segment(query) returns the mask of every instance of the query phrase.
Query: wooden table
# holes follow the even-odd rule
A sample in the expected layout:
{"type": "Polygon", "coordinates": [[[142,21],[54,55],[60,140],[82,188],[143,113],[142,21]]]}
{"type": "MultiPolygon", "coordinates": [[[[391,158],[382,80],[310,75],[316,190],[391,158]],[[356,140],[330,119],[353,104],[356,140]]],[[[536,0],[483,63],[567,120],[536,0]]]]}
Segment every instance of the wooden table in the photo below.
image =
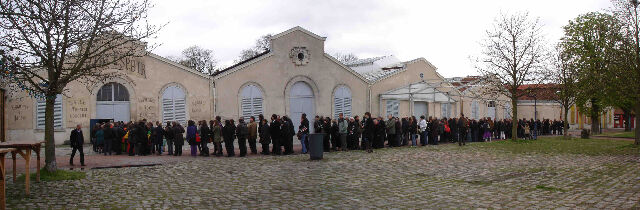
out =
{"type": "Polygon", "coordinates": [[[0,148],[12,148],[16,150],[11,151],[12,155],[13,165],[13,181],[16,182],[16,154],[20,154],[25,160],[25,194],[28,196],[30,193],[29,189],[30,183],[30,169],[31,151],[35,152],[37,156],[37,160],[36,181],[40,183],[40,150],[43,143],[44,145],[44,141],[13,141],[9,142],[4,142],[0,143],[0,148]]]}
{"type": "Polygon", "coordinates": [[[12,148],[6,148],[4,149],[0,149],[0,200],[0,210],[5,210],[6,208],[6,203],[5,184],[6,184],[5,175],[6,170],[5,169],[5,156],[7,153],[16,151],[16,149],[12,148]]]}

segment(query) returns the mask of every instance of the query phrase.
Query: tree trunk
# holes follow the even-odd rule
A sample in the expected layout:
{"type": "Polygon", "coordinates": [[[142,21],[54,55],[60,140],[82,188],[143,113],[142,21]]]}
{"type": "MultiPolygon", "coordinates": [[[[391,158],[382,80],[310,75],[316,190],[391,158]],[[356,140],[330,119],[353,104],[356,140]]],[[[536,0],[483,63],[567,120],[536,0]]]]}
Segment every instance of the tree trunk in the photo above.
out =
{"type": "Polygon", "coordinates": [[[55,153],[54,127],[54,106],[56,98],[55,93],[53,96],[46,96],[45,119],[45,165],[44,169],[50,172],[53,172],[57,170],[56,158],[55,153]]]}
{"type": "Polygon", "coordinates": [[[636,117],[635,118],[636,121],[635,126],[635,140],[634,144],[636,145],[640,145],[640,115],[637,113],[640,113],[640,103],[638,103],[635,108],[636,117]]]}
{"type": "Polygon", "coordinates": [[[569,139],[568,129],[569,129],[568,119],[568,115],[569,107],[568,105],[564,105],[564,112],[563,129],[564,139],[569,139]]]}
{"type": "Polygon", "coordinates": [[[597,105],[597,99],[591,99],[591,111],[590,115],[591,121],[591,135],[600,134],[600,123],[599,119],[600,109],[599,105],[597,105]]]}
{"type": "Polygon", "coordinates": [[[630,119],[631,121],[630,116],[631,116],[630,111],[629,109],[623,109],[623,113],[624,127],[624,131],[627,132],[631,131],[630,122],[631,124],[630,119]]]}
{"type": "MultiPolygon", "coordinates": [[[[511,138],[512,140],[516,140],[518,135],[517,131],[518,127],[517,102],[517,98],[515,97],[511,97],[512,109],[512,128],[511,138]]],[[[514,95],[516,94],[511,94],[514,95]]]]}

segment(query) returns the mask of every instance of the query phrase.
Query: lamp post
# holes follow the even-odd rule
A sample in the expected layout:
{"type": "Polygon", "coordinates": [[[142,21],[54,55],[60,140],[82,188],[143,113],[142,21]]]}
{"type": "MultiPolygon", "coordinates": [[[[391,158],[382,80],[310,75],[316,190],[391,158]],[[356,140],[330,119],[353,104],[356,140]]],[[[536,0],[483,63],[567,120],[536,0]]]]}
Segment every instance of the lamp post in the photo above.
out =
{"type": "Polygon", "coordinates": [[[537,98],[536,94],[533,94],[532,96],[534,99],[534,128],[533,139],[536,140],[537,140],[538,129],[537,128],[537,98]]]}

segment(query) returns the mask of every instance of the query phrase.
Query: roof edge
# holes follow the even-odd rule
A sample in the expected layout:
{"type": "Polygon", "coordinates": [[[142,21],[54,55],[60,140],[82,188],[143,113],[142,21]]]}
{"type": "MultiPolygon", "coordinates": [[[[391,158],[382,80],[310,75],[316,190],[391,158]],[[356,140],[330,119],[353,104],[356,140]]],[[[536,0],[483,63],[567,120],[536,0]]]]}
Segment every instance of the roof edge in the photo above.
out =
{"type": "Polygon", "coordinates": [[[164,57],[151,52],[146,52],[148,53],[146,54],[155,59],[166,63],[183,70],[197,75],[207,79],[211,79],[210,76],[205,74],[201,72],[199,72],[193,69],[178,63],[164,57]]]}
{"type": "Polygon", "coordinates": [[[299,26],[295,26],[295,27],[289,29],[285,31],[278,34],[272,36],[271,39],[272,40],[279,38],[283,36],[291,33],[295,31],[300,31],[309,35],[317,39],[324,41],[326,41],[326,37],[323,37],[316,34],[310,31],[299,26]]]}

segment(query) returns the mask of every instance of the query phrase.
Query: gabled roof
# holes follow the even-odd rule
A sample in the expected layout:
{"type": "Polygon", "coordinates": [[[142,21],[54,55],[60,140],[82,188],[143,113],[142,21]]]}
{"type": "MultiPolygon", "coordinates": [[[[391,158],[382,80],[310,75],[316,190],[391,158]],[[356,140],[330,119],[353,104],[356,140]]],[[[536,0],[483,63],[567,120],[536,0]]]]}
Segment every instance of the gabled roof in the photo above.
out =
{"type": "Polygon", "coordinates": [[[522,85],[517,89],[518,95],[518,100],[547,100],[551,101],[559,99],[556,91],[558,91],[560,87],[558,84],[525,84],[527,85],[522,85]]]}
{"type": "Polygon", "coordinates": [[[213,75],[214,76],[220,75],[221,74],[232,69],[242,65],[258,58],[269,53],[270,51],[271,50],[267,50],[254,56],[231,66],[219,71],[214,72],[213,75]]]}
{"type": "Polygon", "coordinates": [[[375,82],[384,78],[388,76],[404,70],[406,66],[402,62],[392,55],[377,57],[362,59],[345,64],[359,74],[363,76],[371,82],[375,82]]]}
{"type": "Polygon", "coordinates": [[[211,78],[207,75],[194,69],[188,67],[161,56],[150,52],[147,52],[147,55],[150,57],[166,63],[171,65],[180,69],[199,76],[203,77],[204,78],[209,79],[211,78]]]}
{"type": "Polygon", "coordinates": [[[276,39],[293,32],[296,31],[300,31],[309,35],[317,39],[324,41],[326,40],[326,37],[322,37],[299,26],[297,26],[288,30],[275,35],[271,37],[271,40],[276,39]]]}

